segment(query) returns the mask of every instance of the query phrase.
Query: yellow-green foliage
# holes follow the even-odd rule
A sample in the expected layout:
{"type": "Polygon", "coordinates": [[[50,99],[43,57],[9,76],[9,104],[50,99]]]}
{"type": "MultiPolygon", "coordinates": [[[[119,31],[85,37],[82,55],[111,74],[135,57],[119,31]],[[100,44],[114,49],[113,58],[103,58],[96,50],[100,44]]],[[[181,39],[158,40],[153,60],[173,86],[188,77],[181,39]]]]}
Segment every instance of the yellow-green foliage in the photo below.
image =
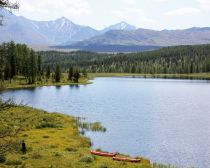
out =
{"type": "Polygon", "coordinates": [[[84,84],[88,84],[92,83],[90,82],[85,78],[81,77],[79,80],[79,83],[74,83],[76,82],[69,81],[66,73],[63,73],[62,76],[61,81],[56,83],[52,78],[52,77],[49,79],[44,78],[39,81],[38,81],[34,84],[28,84],[26,80],[26,79],[21,76],[17,76],[14,79],[2,82],[0,80],[0,90],[8,89],[29,88],[41,86],[55,86],[68,85],[72,85],[79,84],[77,85],[84,84]]]}
{"type": "Polygon", "coordinates": [[[91,144],[89,139],[80,135],[78,130],[76,121],[73,117],[67,116],[61,114],[53,113],[48,113],[44,111],[31,108],[27,107],[17,106],[1,111],[0,114],[0,121],[3,125],[7,125],[8,127],[21,128],[21,130],[14,139],[19,142],[23,140],[26,142],[27,152],[24,156],[20,151],[21,147],[21,143],[19,143],[20,147],[16,151],[8,153],[6,157],[7,159],[5,163],[1,163],[0,167],[5,168],[11,168],[15,167],[20,168],[120,168],[118,167],[127,168],[152,168],[148,160],[144,159],[141,164],[137,163],[129,163],[114,161],[110,158],[103,157],[97,156],[92,156],[90,153],[90,144],[91,144]]]}

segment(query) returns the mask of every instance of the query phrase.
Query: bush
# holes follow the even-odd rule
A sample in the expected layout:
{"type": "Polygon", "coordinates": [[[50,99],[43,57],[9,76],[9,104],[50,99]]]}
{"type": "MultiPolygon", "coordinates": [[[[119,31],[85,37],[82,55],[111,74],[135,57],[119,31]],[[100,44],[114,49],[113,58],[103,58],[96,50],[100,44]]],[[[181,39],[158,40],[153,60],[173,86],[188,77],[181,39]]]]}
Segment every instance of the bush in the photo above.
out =
{"type": "Polygon", "coordinates": [[[50,138],[50,136],[46,135],[44,135],[43,138],[48,139],[46,138],[50,138]]]}
{"type": "Polygon", "coordinates": [[[53,154],[55,155],[53,156],[58,157],[62,157],[64,155],[61,153],[57,152],[53,154]]]}
{"type": "Polygon", "coordinates": [[[0,163],[4,163],[6,160],[6,156],[2,154],[0,156],[0,163]]]}
{"type": "Polygon", "coordinates": [[[34,159],[41,159],[42,157],[42,156],[39,152],[35,152],[31,154],[31,158],[34,159]]]}
{"type": "Polygon", "coordinates": [[[71,147],[68,147],[64,150],[71,152],[76,152],[78,150],[76,149],[71,147]]]}
{"type": "Polygon", "coordinates": [[[48,128],[59,128],[63,127],[62,123],[57,119],[55,117],[51,116],[44,116],[42,120],[43,121],[40,121],[36,127],[37,129],[48,128]]]}
{"type": "Polygon", "coordinates": [[[20,160],[7,160],[6,163],[6,165],[21,165],[22,163],[22,161],[20,160]]]}
{"type": "Polygon", "coordinates": [[[94,161],[94,157],[90,155],[85,155],[87,156],[83,156],[80,160],[80,162],[90,163],[94,161]]]}
{"type": "Polygon", "coordinates": [[[106,165],[100,165],[99,168],[108,168],[108,166],[106,165]]]}
{"type": "Polygon", "coordinates": [[[36,126],[37,129],[48,128],[59,128],[60,126],[58,124],[49,122],[43,122],[36,126]]]}

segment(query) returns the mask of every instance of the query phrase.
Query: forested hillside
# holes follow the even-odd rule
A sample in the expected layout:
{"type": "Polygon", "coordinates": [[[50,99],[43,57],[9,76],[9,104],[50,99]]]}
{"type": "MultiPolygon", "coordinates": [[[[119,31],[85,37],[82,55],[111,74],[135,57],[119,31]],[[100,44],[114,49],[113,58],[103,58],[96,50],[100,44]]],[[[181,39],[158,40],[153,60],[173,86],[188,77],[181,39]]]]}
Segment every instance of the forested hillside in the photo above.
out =
{"type": "MultiPolygon", "coordinates": [[[[72,82],[77,83],[79,82],[80,74],[79,69],[73,68],[69,68],[69,73],[68,78],[62,74],[63,70],[58,61],[55,63],[51,62],[51,66],[50,67],[43,64],[42,57],[41,55],[25,45],[26,44],[16,44],[13,42],[8,43],[3,43],[0,47],[0,89],[12,84],[17,85],[30,85],[34,84],[41,83],[40,85],[46,84],[51,85],[53,81],[53,83],[68,84],[72,82]]],[[[86,72],[84,71],[84,76],[86,76],[86,72]]],[[[48,58],[44,56],[45,60],[48,58]]]]}
{"type": "Polygon", "coordinates": [[[13,42],[9,42],[11,43],[3,43],[0,47],[0,80],[7,80],[12,79],[16,76],[24,76],[28,82],[30,84],[35,83],[36,77],[42,75],[42,73],[43,73],[41,56],[38,56],[37,53],[23,44],[16,44],[13,42]]]}
{"type": "Polygon", "coordinates": [[[186,46],[168,47],[153,51],[125,54],[127,53],[111,54],[101,54],[88,52],[84,52],[80,51],[67,53],[50,51],[48,52],[39,52],[43,59],[44,65],[52,67],[59,61],[61,65],[65,71],[69,66],[73,66],[86,69],[90,72],[101,72],[134,73],[163,74],[185,74],[206,72],[210,72],[210,45],[200,45],[196,46],[186,46]]]}
{"type": "Polygon", "coordinates": [[[60,82],[63,76],[62,73],[67,74],[65,79],[68,81],[78,82],[80,77],[80,76],[87,77],[87,72],[92,72],[96,73],[100,72],[117,73],[162,74],[186,74],[210,72],[210,45],[188,46],[168,47],[153,51],[134,53],[102,54],[82,51],[66,52],[47,51],[45,52],[36,52],[29,48],[23,44],[16,44],[13,42],[1,44],[0,47],[0,81],[10,81],[13,79],[22,79],[28,84],[33,84],[38,81],[45,82],[49,81],[56,82],[60,82]]]}

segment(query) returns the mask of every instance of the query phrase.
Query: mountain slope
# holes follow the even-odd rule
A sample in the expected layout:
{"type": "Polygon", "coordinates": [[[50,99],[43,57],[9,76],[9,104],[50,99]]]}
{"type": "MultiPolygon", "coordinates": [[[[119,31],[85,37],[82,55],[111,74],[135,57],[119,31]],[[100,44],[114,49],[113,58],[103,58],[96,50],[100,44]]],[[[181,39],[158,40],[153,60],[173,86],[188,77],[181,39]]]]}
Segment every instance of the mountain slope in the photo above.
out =
{"type": "Polygon", "coordinates": [[[68,40],[68,43],[76,42],[84,40],[94,36],[98,34],[98,31],[91,28],[87,26],[82,26],[74,24],[74,23],[67,19],[63,17],[53,21],[33,21],[28,19],[24,17],[19,17],[12,14],[6,10],[1,10],[1,14],[3,14],[5,22],[4,24],[5,25],[0,27],[0,34],[2,35],[0,38],[0,42],[13,40],[17,42],[36,45],[55,45],[67,42],[68,40]]]}
{"type": "Polygon", "coordinates": [[[132,30],[136,30],[136,27],[127,23],[123,21],[114,25],[112,25],[102,30],[101,29],[101,33],[103,33],[107,32],[111,30],[128,30],[126,31],[132,30]]]}
{"type": "Polygon", "coordinates": [[[178,30],[168,30],[158,31],[146,29],[139,29],[131,31],[119,30],[112,30],[107,32],[102,35],[97,36],[93,37],[88,40],[74,44],[74,46],[87,46],[96,44],[99,45],[131,45],[146,46],[150,45],[155,46],[165,46],[182,45],[193,44],[191,45],[198,44],[205,44],[210,43],[210,28],[190,28],[192,29],[178,30]]]}
{"type": "Polygon", "coordinates": [[[46,37],[46,36],[40,33],[37,29],[38,28],[26,19],[22,17],[18,17],[10,13],[9,11],[1,9],[1,13],[4,17],[4,19],[3,26],[0,26],[0,34],[1,34],[0,38],[0,42],[5,42],[13,40],[14,41],[19,43],[34,44],[49,44],[50,42],[46,37]]]}

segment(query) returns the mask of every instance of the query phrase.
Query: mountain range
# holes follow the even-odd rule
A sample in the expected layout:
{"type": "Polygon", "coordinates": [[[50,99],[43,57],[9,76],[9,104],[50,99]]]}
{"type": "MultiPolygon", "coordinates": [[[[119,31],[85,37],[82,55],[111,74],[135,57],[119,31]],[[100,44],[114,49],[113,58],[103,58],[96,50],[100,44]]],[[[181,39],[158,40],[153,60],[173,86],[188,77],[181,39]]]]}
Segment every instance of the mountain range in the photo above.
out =
{"type": "Polygon", "coordinates": [[[201,28],[197,27],[181,30],[164,30],[160,31],[147,29],[137,28],[125,22],[121,22],[110,26],[102,30],[97,30],[92,28],[88,26],[84,26],[76,24],[64,17],[51,21],[37,21],[31,20],[21,16],[17,16],[6,10],[0,9],[0,14],[4,16],[3,26],[0,26],[0,42],[8,41],[12,40],[16,42],[32,45],[56,46],[58,48],[67,48],[88,50],[95,51],[130,51],[134,51],[155,49],[164,46],[182,45],[186,45],[205,44],[210,43],[210,27],[201,28]]]}

